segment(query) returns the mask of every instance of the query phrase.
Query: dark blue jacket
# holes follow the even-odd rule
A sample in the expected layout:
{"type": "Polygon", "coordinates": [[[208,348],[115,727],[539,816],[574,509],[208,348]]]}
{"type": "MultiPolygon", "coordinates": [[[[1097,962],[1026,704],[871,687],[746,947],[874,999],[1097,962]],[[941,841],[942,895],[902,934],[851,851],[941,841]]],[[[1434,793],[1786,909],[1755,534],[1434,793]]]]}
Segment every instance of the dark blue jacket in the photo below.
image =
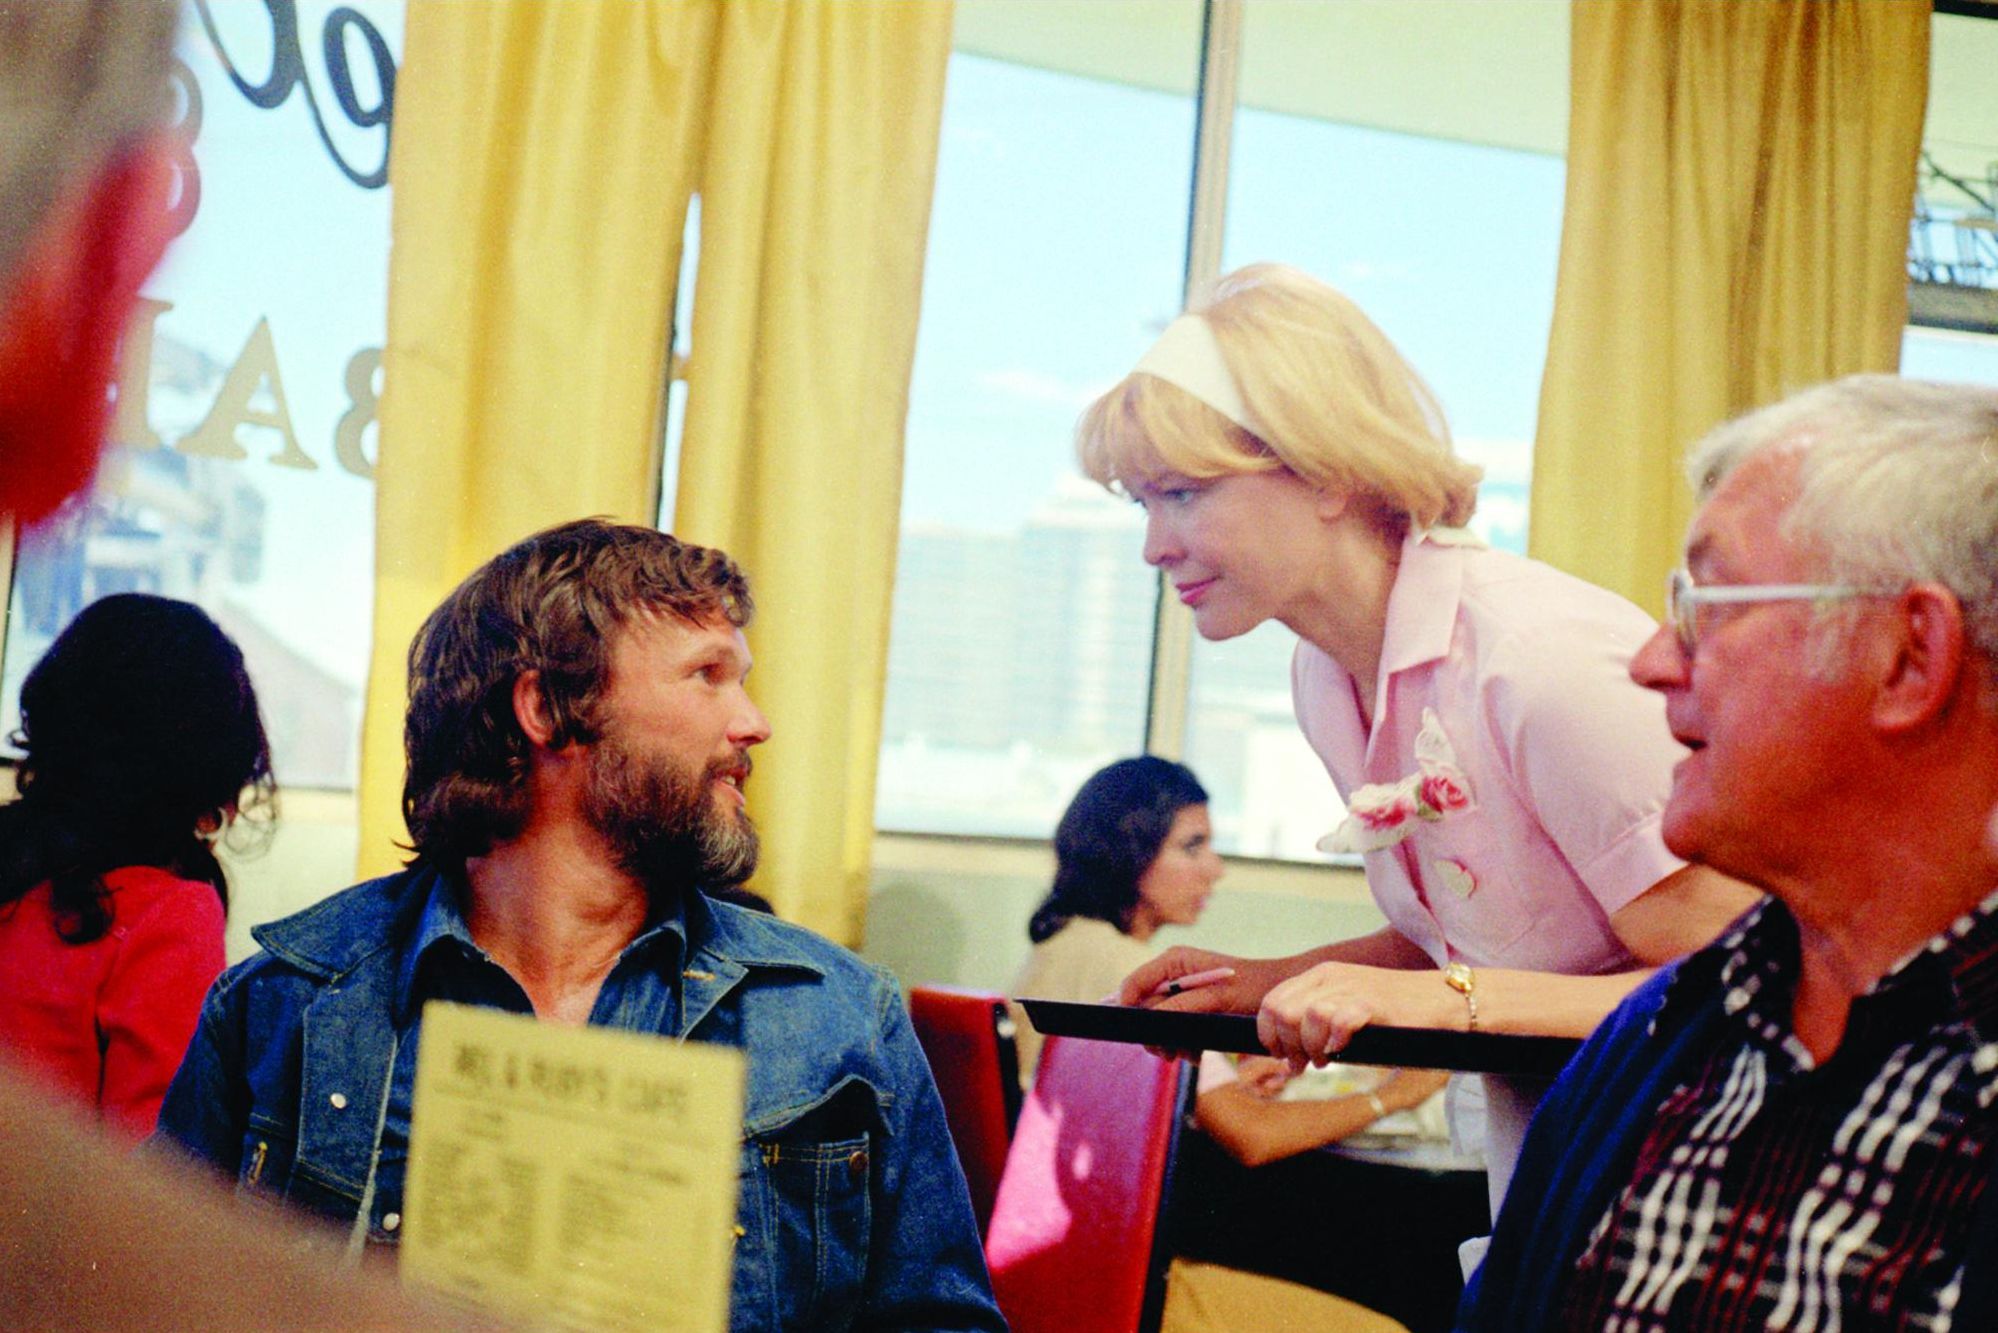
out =
{"type": "MultiPolygon", "coordinates": [[[[973,1213],[929,1069],[893,980],[848,952],[798,927],[690,892],[682,921],[687,940],[675,1037],[738,1047],[747,1059],[731,1325],[733,1329],[1004,1329],[991,1295],[973,1213]]],[[[403,1153],[384,1151],[384,1123],[409,1123],[393,1071],[398,1052],[417,1041],[421,1012],[404,1012],[409,952],[439,877],[421,866],[354,887],[253,933],[264,951],[223,973],[206,1001],[199,1028],[162,1108],[159,1135],[237,1177],[242,1189],[282,1199],[348,1225],[357,1241],[393,1244],[402,1206],[403,1153]]]]}
{"type": "MultiPolygon", "coordinates": [[[[1558,1303],[1591,1231],[1631,1176],[1635,1157],[1659,1105],[1716,1049],[1723,1017],[1720,975],[1727,951],[1711,946],[1654,975],[1615,1010],[1574,1057],[1536,1112],[1494,1229],[1492,1241],[1458,1308],[1459,1332],[1524,1333],[1557,1328],[1558,1303]],[[1683,971],[1685,983],[1666,1005],[1666,993],[1683,971]]],[[[1988,1181],[1973,1228],[1961,1295],[1952,1326],[1963,1331],[1998,1327],[1998,1182],[1988,1181]]]]}

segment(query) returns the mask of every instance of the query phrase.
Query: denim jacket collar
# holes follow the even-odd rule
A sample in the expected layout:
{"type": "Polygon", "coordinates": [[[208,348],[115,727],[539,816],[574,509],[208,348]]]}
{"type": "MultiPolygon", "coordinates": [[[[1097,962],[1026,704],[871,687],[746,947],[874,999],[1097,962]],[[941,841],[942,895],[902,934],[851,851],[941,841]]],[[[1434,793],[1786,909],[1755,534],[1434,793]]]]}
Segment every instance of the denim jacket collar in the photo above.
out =
{"type": "MultiPolygon", "coordinates": [[[[399,1026],[413,1021],[415,1008],[425,997],[419,993],[419,977],[425,959],[434,949],[456,951],[482,958],[488,957],[472,936],[464,911],[464,894],[461,881],[443,874],[431,876],[425,903],[417,922],[415,933],[400,955],[393,1009],[399,1026]]],[[[619,965],[630,955],[639,954],[678,997],[681,988],[671,973],[687,955],[687,936],[681,913],[676,906],[647,926],[619,952],[619,965]]]]}
{"type": "Polygon", "coordinates": [[[690,1035],[751,968],[801,971],[816,979],[825,976],[824,967],[784,932],[774,928],[769,917],[749,909],[733,907],[718,911],[704,893],[696,891],[683,896],[683,912],[688,942],[682,976],[681,1036],[690,1035]]]}
{"type": "MultiPolygon", "coordinates": [[[[399,1013],[408,998],[417,960],[438,938],[453,937],[472,943],[448,880],[433,867],[421,862],[405,870],[362,886],[363,892],[335,907],[332,899],[252,931],[258,945],[311,975],[331,980],[348,974],[385,951],[393,952],[396,1008],[399,1013]]],[[[685,894],[682,912],[650,928],[675,932],[683,941],[682,1034],[689,1034],[750,968],[795,969],[816,977],[824,976],[823,967],[788,934],[757,913],[733,907],[719,912],[704,893],[685,894]]]]}
{"type": "MultiPolygon", "coordinates": [[[[396,1017],[422,946],[465,929],[448,884],[438,871],[422,863],[253,930],[254,939],[271,954],[327,983],[303,1012],[298,1174],[353,1200],[368,1192],[396,1047],[407,1024],[396,1017]],[[345,1122],[356,1113],[374,1121],[374,1133],[346,1133],[345,1122]]],[[[746,909],[718,909],[697,892],[686,897],[682,928],[692,943],[685,953],[679,1037],[691,1035],[752,969],[790,969],[822,978],[825,968],[775,924],[746,909]]]]}
{"type": "Polygon", "coordinates": [[[400,872],[362,884],[348,894],[334,895],[286,918],[255,927],[251,933],[256,942],[274,956],[312,976],[325,980],[344,976],[377,954],[398,948],[413,929],[439,873],[420,862],[400,872]]]}

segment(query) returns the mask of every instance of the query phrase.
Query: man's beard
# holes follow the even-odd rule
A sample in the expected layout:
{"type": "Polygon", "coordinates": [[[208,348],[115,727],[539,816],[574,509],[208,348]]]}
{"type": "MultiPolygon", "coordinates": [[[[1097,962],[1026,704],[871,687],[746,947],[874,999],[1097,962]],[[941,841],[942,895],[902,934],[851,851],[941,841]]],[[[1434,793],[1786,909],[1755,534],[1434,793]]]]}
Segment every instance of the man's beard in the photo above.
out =
{"type": "Polygon", "coordinates": [[[607,841],[620,867],[655,890],[677,890],[695,885],[734,886],[748,879],[757,862],[760,838],[745,812],[717,805],[713,785],[732,772],[747,774],[750,762],[746,753],[708,764],[692,775],[662,759],[648,763],[607,729],[591,749],[583,813],[590,826],[607,841]]]}

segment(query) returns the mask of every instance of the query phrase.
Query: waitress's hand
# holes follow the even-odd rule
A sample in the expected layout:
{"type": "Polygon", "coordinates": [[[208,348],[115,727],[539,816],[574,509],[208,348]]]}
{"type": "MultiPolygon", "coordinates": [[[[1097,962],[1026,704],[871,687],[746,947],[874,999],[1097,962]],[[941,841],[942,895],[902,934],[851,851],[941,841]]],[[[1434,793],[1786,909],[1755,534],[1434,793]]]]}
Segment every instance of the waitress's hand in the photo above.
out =
{"type": "Polygon", "coordinates": [[[1134,970],[1123,982],[1115,1001],[1119,1004],[1186,1012],[1254,1013],[1279,976],[1269,974],[1269,960],[1251,960],[1179,945],[1134,970]],[[1226,968],[1232,975],[1215,977],[1226,968]],[[1180,985],[1186,981],[1194,983],[1181,990],[1180,985]]]}
{"type": "MultiPolygon", "coordinates": [[[[1268,989],[1284,974],[1273,966],[1277,960],[1249,960],[1180,945],[1139,967],[1125,979],[1115,1000],[1119,1004],[1188,1012],[1254,1013],[1268,989]],[[1196,983],[1181,990],[1177,984],[1184,979],[1196,983]],[[1232,970],[1232,976],[1215,977],[1224,970],[1232,970]]],[[[1173,1050],[1147,1046],[1147,1050],[1159,1058],[1198,1060],[1198,1052],[1173,1050]]]]}
{"type": "Polygon", "coordinates": [[[1462,1029],[1464,1004],[1435,971],[1380,968],[1337,962],[1320,963],[1269,990],[1257,1014],[1258,1037],[1272,1055],[1288,1060],[1299,1071],[1307,1064],[1324,1065],[1337,1056],[1357,1030],[1369,1024],[1462,1029]]]}

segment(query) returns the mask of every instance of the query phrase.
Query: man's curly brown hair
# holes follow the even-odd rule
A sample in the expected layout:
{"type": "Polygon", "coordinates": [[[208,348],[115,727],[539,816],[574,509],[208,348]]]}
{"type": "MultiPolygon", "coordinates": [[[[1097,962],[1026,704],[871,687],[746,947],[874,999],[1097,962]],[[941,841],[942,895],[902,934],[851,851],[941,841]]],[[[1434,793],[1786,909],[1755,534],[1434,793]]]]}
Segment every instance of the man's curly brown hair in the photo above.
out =
{"type": "Polygon", "coordinates": [[[414,854],[450,871],[520,833],[528,810],[527,776],[531,746],[515,719],[512,690],[523,673],[537,672],[554,730],[550,745],[594,742],[601,733],[600,699],[607,686],[613,637],[637,612],[650,612],[694,623],[720,617],[740,629],[754,612],[746,578],[726,553],[684,542],[651,528],[587,519],[560,525],[527,538],[474,572],[428,617],[411,646],[403,808],[414,854]]]}

